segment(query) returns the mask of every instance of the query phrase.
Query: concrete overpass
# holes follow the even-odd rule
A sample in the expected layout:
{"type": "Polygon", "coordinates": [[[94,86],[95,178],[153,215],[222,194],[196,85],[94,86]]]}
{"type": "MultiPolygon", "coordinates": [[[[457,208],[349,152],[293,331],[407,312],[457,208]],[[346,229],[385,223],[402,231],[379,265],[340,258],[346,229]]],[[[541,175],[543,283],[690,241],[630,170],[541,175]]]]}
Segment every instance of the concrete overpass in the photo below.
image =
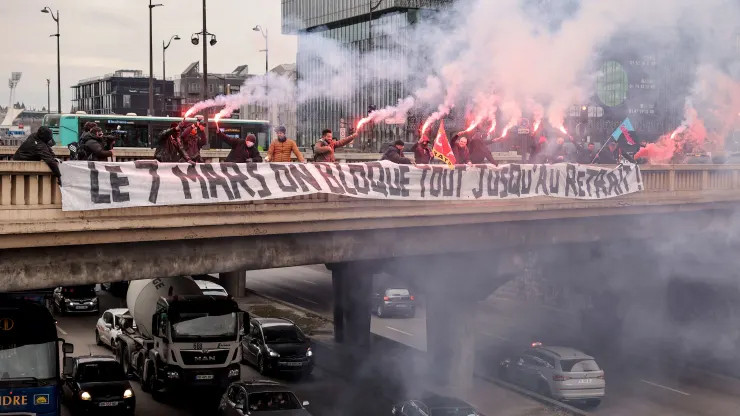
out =
{"type": "Polygon", "coordinates": [[[369,287],[373,273],[382,270],[416,276],[427,284],[430,301],[428,316],[429,352],[442,379],[464,382],[472,372],[471,303],[487,295],[522,270],[524,258],[535,252],[544,267],[598,278],[601,269],[617,267],[625,273],[642,273],[648,265],[630,261],[629,253],[642,253],[653,241],[674,238],[678,225],[683,239],[717,245],[708,261],[734,258],[737,246],[732,230],[740,196],[740,166],[724,165],[643,166],[644,192],[598,201],[534,198],[522,200],[459,202],[399,202],[359,200],[322,195],[293,199],[256,202],[72,212],[62,212],[60,191],[43,162],[0,162],[0,291],[123,280],[220,272],[232,294],[242,291],[244,270],[324,263],[332,269],[335,293],[335,335],[360,346],[366,345],[369,328],[369,287]],[[619,248],[620,255],[609,255],[619,248]]]}

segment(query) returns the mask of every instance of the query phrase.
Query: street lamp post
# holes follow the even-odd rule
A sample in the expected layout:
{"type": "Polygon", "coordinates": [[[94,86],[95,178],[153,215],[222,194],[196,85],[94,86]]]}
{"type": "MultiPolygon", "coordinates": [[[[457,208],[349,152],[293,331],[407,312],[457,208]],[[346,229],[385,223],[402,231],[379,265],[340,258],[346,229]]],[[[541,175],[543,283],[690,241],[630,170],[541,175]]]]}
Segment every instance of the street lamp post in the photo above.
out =
{"type": "MultiPolygon", "coordinates": [[[[163,4],[152,4],[152,0],[149,0],[149,50],[149,91],[148,116],[154,116],[154,88],[153,65],[153,33],[152,10],[156,7],[163,6],[163,4]]],[[[149,134],[151,138],[151,126],[149,134]]]]}
{"type": "MultiPolygon", "coordinates": [[[[369,38],[368,41],[368,50],[371,54],[374,49],[373,28],[373,12],[378,9],[384,0],[379,0],[373,6],[373,0],[369,0],[368,4],[369,8],[368,33],[369,38]]],[[[372,76],[369,93],[367,94],[368,104],[368,108],[375,105],[375,97],[377,93],[377,84],[374,76],[372,76]]],[[[366,141],[362,142],[363,151],[369,147],[371,141],[375,143],[375,131],[374,126],[371,126],[370,137],[368,137],[366,141]]],[[[377,65],[373,65],[373,67],[377,67],[377,65]]],[[[372,59],[375,59],[374,54],[372,59]]]]}
{"type": "MultiPolygon", "coordinates": [[[[201,93],[202,100],[206,100],[208,97],[208,93],[207,89],[208,85],[207,58],[207,45],[206,40],[207,36],[212,36],[209,42],[210,46],[214,46],[217,42],[215,34],[209,33],[207,30],[207,0],[202,0],[202,14],[203,18],[202,27],[202,31],[191,35],[191,42],[195,45],[199,45],[199,36],[203,36],[203,67],[202,90],[202,95],[201,93]]],[[[207,139],[209,135],[208,124],[208,110],[204,108],[205,126],[205,133],[207,139]]]]}
{"type": "MultiPolygon", "coordinates": [[[[268,30],[262,28],[259,24],[253,28],[253,30],[261,33],[265,41],[265,49],[258,52],[265,52],[265,96],[267,97],[269,93],[269,76],[268,78],[269,70],[269,55],[268,30]]],[[[269,120],[269,110],[265,107],[265,118],[269,120]]],[[[266,105],[268,105],[266,99],[266,105]]]]}
{"type": "Polygon", "coordinates": [[[58,9],[55,16],[51,9],[48,6],[41,10],[42,13],[47,13],[51,15],[52,19],[56,22],[57,30],[56,34],[50,36],[57,37],[57,78],[58,100],[58,105],[57,112],[61,115],[61,95],[60,62],[60,24],[59,22],[60,18],[60,14],[58,9]]]}
{"type": "MultiPolygon", "coordinates": [[[[163,97],[166,93],[166,50],[170,45],[173,40],[180,40],[180,37],[177,35],[173,35],[166,44],[163,40],[163,52],[162,56],[163,72],[163,78],[162,91],[163,97]]],[[[166,106],[164,98],[163,99],[163,116],[166,112],[166,106]]]]}
{"type": "Polygon", "coordinates": [[[47,114],[49,114],[51,112],[50,107],[50,79],[46,79],[47,85],[47,114]]]}

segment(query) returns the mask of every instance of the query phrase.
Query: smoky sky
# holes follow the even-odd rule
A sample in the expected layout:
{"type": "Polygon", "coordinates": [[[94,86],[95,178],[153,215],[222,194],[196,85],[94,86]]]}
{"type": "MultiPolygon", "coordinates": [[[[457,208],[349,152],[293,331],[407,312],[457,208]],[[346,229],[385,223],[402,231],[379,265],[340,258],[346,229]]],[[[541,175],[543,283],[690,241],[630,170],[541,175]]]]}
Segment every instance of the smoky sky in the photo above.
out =
{"type": "MultiPolygon", "coordinates": [[[[10,72],[23,72],[23,77],[17,89],[16,100],[39,109],[47,103],[46,78],[51,79],[52,108],[56,110],[56,42],[49,35],[55,33],[56,27],[50,16],[39,12],[46,6],[61,12],[61,35],[62,109],[69,112],[74,91],[70,87],[82,79],[103,75],[121,69],[139,69],[149,73],[148,2],[144,0],[2,0],[0,4],[0,25],[3,37],[3,58],[0,62],[0,104],[7,105],[9,91],[5,79],[10,77],[10,72]]],[[[218,44],[208,48],[210,73],[230,72],[239,65],[248,64],[251,74],[263,74],[264,70],[264,38],[251,29],[258,24],[268,29],[271,66],[295,62],[296,41],[294,36],[281,35],[280,2],[259,0],[208,0],[208,31],[217,35],[218,44]]],[[[162,77],[162,41],[177,33],[182,39],[174,42],[167,51],[167,77],[179,75],[190,63],[201,60],[203,47],[190,44],[190,35],[202,29],[202,2],[198,0],[157,0],[165,5],[153,10],[154,76],[162,77]]]]}

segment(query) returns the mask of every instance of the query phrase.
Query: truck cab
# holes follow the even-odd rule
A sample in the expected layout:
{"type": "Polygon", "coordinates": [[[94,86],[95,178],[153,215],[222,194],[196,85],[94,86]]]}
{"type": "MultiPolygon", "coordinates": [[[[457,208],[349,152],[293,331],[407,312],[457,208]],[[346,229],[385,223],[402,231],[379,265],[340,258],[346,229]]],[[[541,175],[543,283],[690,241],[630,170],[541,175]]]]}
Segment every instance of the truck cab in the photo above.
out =
{"type": "Polygon", "coordinates": [[[199,295],[162,297],[157,301],[155,311],[151,318],[151,336],[142,336],[126,341],[129,337],[123,334],[118,338],[126,343],[129,349],[131,361],[142,382],[142,389],[146,391],[156,391],[181,387],[217,387],[224,388],[240,377],[240,355],[239,331],[240,311],[235,301],[230,298],[199,295]]]}

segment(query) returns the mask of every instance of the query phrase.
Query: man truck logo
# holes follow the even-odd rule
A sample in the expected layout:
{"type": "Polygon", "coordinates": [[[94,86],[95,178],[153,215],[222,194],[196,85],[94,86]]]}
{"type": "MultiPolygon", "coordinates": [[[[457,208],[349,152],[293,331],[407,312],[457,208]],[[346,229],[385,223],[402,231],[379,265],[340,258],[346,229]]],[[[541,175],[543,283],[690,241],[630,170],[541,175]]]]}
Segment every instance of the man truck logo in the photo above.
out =
{"type": "Polygon", "coordinates": [[[49,395],[47,394],[38,394],[34,395],[34,404],[37,405],[44,405],[49,404],[49,395]]]}
{"type": "Polygon", "coordinates": [[[3,331],[10,331],[14,326],[14,322],[12,319],[8,318],[0,318],[0,330],[3,331]]]}
{"type": "Polygon", "coordinates": [[[195,357],[195,361],[200,362],[214,362],[216,361],[216,357],[212,355],[205,355],[203,356],[197,356],[195,357]]]}

